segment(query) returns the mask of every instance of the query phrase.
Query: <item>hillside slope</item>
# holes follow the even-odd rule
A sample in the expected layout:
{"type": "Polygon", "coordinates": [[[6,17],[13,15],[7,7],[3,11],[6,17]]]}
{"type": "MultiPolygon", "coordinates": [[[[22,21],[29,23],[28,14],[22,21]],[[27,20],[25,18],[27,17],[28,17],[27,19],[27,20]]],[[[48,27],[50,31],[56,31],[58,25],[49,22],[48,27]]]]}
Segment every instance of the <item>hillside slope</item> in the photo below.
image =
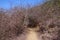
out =
{"type": "Polygon", "coordinates": [[[50,19],[56,20],[54,19],[59,20],[60,20],[60,0],[51,0],[53,1],[49,1],[43,4],[44,5],[39,5],[35,7],[30,9],[29,12],[30,13],[29,16],[37,18],[38,21],[46,21],[50,19]]]}
{"type": "MultiPolygon", "coordinates": [[[[36,40],[60,40],[60,0],[52,0],[45,3],[41,5],[36,6],[30,9],[23,9],[23,10],[21,10],[19,8],[16,7],[15,9],[12,10],[12,15],[10,16],[4,14],[4,13],[2,15],[0,11],[0,40],[31,40],[34,39],[35,40],[34,38],[36,38],[36,40]],[[32,29],[32,31],[29,30],[32,29]],[[36,28],[34,29],[34,28],[36,28]],[[28,36],[26,37],[26,36],[28,36]],[[32,37],[32,36],[34,36],[32,37]],[[29,28],[30,28],[30,29],[29,28]],[[29,37],[28,37],[29,36],[29,37]],[[32,38],[32,39],[31,38],[32,38]]],[[[11,11],[9,13],[11,13],[11,11]]]]}

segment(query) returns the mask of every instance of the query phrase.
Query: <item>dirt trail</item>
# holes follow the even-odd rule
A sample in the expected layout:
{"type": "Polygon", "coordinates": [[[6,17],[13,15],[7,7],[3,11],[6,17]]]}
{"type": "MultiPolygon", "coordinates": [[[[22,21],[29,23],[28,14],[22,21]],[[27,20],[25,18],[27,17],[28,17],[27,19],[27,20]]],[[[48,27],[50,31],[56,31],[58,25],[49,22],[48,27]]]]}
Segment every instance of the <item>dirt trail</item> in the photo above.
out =
{"type": "Polygon", "coordinates": [[[39,40],[37,30],[40,28],[32,28],[34,29],[31,28],[26,29],[28,30],[26,34],[23,35],[23,34],[14,39],[15,40],[39,40]]]}
{"type": "Polygon", "coordinates": [[[27,33],[27,37],[26,40],[38,40],[37,33],[37,31],[36,33],[33,29],[31,30],[27,33]]]}

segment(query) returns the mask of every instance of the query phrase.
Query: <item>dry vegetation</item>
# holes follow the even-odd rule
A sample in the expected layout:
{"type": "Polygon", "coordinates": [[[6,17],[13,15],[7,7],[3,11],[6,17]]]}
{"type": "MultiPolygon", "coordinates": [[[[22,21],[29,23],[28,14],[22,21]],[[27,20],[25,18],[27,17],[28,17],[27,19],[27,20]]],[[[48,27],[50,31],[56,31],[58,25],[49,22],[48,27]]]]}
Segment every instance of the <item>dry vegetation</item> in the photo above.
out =
{"type": "MultiPolygon", "coordinates": [[[[30,27],[34,26],[38,26],[39,28],[40,29],[36,32],[40,33],[37,35],[39,35],[39,39],[42,40],[60,40],[60,0],[55,0],[57,1],[54,0],[53,1],[49,1],[42,5],[39,5],[29,9],[21,9],[21,10],[18,8],[16,8],[12,9],[13,13],[12,11],[12,15],[9,15],[3,12],[4,11],[0,12],[0,40],[12,40],[17,37],[21,35],[22,34],[26,35],[24,34],[26,34],[26,31],[29,25],[30,27]],[[28,15],[27,16],[27,14],[28,14],[28,15]]],[[[23,37],[23,39],[24,39],[24,38],[23,37]]]]}

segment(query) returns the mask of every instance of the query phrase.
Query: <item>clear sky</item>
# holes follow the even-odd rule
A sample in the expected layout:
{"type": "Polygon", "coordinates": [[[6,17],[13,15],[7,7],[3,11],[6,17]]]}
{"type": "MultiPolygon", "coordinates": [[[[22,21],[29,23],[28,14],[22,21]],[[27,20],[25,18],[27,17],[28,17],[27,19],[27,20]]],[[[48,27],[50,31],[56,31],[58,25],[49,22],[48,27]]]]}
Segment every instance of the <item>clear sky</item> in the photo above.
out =
{"type": "Polygon", "coordinates": [[[13,7],[19,5],[25,6],[30,5],[32,6],[36,5],[40,3],[41,4],[45,2],[45,0],[0,0],[0,8],[9,9],[11,7],[13,7]]]}

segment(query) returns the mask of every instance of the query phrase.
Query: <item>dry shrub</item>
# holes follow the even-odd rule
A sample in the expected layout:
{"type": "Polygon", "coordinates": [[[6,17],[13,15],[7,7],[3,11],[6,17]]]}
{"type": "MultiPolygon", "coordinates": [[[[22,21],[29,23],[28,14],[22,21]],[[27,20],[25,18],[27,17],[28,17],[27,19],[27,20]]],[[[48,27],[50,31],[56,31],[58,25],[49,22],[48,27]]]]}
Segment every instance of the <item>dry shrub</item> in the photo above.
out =
{"type": "Polygon", "coordinates": [[[22,34],[20,33],[23,33],[24,26],[23,28],[22,25],[23,27],[24,17],[22,12],[17,13],[16,11],[16,13],[11,15],[11,16],[6,15],[8,14],[0,14],[1,15],[0,18],[0,40],[11,40],[11,39],[20,35],[22,34]]]}

